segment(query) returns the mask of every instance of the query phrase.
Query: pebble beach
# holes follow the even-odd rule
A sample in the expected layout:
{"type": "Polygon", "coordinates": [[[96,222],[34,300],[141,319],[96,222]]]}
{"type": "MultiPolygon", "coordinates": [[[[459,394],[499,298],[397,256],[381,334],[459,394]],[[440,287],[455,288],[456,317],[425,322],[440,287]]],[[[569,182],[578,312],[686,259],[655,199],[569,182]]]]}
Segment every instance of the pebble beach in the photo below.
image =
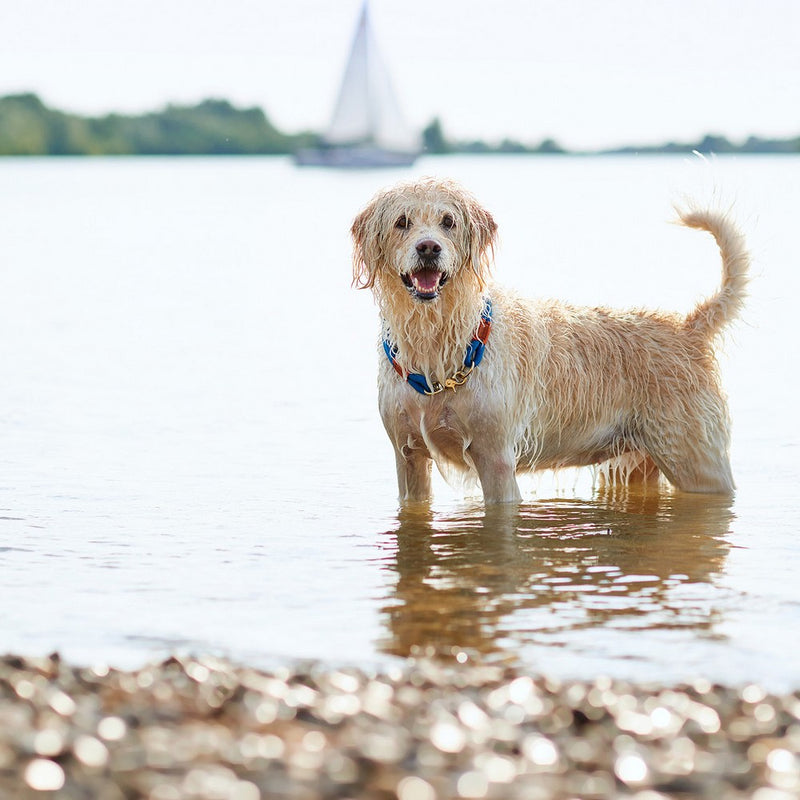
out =
{"type": "Polygon", "coordinates": [[[444,798],[485,798],[537,800],[585,800],[627,797],[645,800],[672,798],[787,800],[800,796],[800,693],[772,694],[757,685],[723,686],[700,680],[685,685],[657,686],[599,678],[591,682],[554,680],[509,667],[474,663],[462,653],[452,664],[414,657],[378,671],[334,667],[313,661],[264,671],[213,658],[173,658],[132,671],[69,665],[55,654],[46,658],[3,657],[0,661],[0,798],[79,798],[89,800],[184,800],[229,800],[351,798],[382,800],[440,800],[444,798]]]}

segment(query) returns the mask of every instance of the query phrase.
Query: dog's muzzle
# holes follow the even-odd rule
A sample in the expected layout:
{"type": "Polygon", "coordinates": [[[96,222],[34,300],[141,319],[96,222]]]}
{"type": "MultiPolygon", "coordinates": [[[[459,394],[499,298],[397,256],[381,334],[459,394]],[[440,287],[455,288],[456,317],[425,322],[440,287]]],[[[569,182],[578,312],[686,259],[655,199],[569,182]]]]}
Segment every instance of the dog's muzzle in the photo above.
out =
{"type": "Polygon", "coordinates": [[[419,261],[418,266],[409,272],[401,274],[401,278],[416,299],[425,300],[432,300],[438,297],[441,287],[447,282],[448,274],[439,267],[439,257],[441,253],[441,245],[433,239],[422,239],[415,246],[419,261]]]}

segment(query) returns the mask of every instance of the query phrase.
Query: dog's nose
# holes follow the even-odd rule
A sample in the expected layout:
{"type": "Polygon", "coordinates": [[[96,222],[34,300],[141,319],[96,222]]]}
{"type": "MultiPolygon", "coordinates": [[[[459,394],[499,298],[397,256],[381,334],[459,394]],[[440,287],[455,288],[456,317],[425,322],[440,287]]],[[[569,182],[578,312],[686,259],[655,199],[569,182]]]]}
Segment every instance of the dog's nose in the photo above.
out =
{"type": "Polygon", "coordinates": [[[441,251],[441,245],[433,239],[423,239],[416,244],[416,249],[421,258],[430,259],[437,257],[441,251]]]}

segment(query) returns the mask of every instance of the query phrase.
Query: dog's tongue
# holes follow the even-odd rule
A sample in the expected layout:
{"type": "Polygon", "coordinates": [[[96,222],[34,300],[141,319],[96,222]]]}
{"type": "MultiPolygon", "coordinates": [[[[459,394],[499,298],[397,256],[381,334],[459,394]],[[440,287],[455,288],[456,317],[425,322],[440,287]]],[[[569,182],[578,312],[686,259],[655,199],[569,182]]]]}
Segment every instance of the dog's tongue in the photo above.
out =
{"type": "Polygon", "coordinates": [[[421,293],[426,294],[431,294],[436,292],[439,286],[441,275],[440,270],[424,268],[411,274],[411,279],[416,290],[421,293]]]}

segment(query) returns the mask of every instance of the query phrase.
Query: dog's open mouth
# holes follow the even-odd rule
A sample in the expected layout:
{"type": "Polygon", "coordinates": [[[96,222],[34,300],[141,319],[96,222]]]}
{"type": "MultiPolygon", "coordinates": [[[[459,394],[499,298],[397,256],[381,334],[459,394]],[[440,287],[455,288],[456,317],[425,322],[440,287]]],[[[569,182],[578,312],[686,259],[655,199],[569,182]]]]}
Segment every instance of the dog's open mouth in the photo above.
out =
{"type": "Polygon", "coordinates": [[[449,276],[444,271],[431,267],[422,267],[412,272],[400,274],[403,282],[409,289],[414,297],[423,300],[432,300],[438,297],[441,288],[447,281],[449,276]]]}

